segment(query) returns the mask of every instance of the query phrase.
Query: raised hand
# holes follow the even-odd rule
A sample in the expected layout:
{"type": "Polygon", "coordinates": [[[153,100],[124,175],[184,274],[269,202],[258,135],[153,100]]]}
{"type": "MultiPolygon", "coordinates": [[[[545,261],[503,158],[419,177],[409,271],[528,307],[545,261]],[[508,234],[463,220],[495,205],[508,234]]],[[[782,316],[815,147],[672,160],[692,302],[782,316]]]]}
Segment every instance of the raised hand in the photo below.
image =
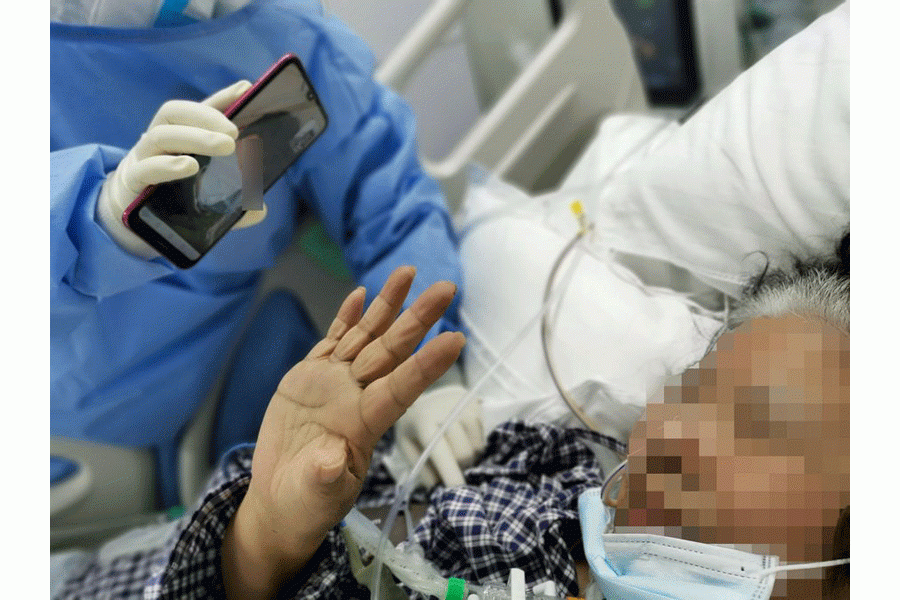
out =
{"type": "MultiPolygon", "coordinates": [[[[261,578],[279,580],[300,569],[319,546],[329,530],[343,518],[358,497],[376,442],[420,395],[455,362],[465,342],[463,334],[443,332],[413,354],[415,348],[446,309],[455,295],[455,285],[441,281],[429,287],[403,314],[399,314],[416,272],[412,267],[400,267],[391,276],[363,316],[364,290],[360,287],[345,299],[325,338],[283,378],[265,413],[254,455],[251,484],[226,537],[222,563],[227,578],[242,580],[261,579],[243,572],[254,565],[265,572],[267,565],[276,569],[261,578]],[[229,562],[228,551],[234,559],[244,556],[245,563],[229,562]]],[[[257,586],[230,587],[229,595],[269,595],[251,593],[257,586]]],[[[257,587],[272,592],[272,580],[257,587]]]]}

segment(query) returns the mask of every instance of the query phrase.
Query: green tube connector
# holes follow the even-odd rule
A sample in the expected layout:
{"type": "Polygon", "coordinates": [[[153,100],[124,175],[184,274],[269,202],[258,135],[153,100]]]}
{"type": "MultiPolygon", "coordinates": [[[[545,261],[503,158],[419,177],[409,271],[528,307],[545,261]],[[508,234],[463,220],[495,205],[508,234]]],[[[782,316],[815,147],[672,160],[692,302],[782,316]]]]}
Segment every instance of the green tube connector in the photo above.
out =
{"type": "Polygon", "coordinates": [[[465,600],[466,582],[462,579],[450,577],[448,581],[445,600],[465,600]]]}

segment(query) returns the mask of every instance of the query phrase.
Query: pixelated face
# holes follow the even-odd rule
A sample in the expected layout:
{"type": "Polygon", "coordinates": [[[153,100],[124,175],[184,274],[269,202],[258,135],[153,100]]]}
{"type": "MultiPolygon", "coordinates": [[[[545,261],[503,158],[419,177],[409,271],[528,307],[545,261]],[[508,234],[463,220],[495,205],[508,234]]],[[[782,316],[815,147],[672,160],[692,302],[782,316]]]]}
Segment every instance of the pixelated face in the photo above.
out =
{"type": "MultiPolygon", "coordinates": [[[[629,447],[628,472],[616,516],[616,531],[653,533],[706,543],[731,545],[754,553],[778,555],[782,562],[807,562],[831,559],[831,535],[841,509],[849,504],[849,337],[819,319],[794,316],[756,319],[720,337],[714,351],[648,404],[645,416],[633,429],[629,447]]],[[[772,597],[816,598],[821,595],[822,570],[790,572],[779,577],[772,597]]]]}

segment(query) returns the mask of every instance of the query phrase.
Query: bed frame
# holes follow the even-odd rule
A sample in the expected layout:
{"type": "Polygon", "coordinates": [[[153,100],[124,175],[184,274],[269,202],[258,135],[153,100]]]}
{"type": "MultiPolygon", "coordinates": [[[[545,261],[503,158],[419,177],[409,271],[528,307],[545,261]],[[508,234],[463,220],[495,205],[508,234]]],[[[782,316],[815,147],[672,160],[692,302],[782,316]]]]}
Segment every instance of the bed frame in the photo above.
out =
{"type": "MultiPolygon", "coordinates": [[[[594,133],[600,120],[610,112],[646,111],[647,105],[642,84],[627,35],[607,0],[576,0],[567,6],[563,19],[533,59],[447,155],[440,160],[422,159],[426,170],[441,183],[453,213],[458,209],[465,189],[467,164],[475,162],[503,178],[529,191],[548,189],[558,183],[594,133]]],[[[463,16],[471,0],[437,0],[403,39],[376,72],[376,79],[402,93],[414,73],[439,44],[450,27],[463,16]]]]}

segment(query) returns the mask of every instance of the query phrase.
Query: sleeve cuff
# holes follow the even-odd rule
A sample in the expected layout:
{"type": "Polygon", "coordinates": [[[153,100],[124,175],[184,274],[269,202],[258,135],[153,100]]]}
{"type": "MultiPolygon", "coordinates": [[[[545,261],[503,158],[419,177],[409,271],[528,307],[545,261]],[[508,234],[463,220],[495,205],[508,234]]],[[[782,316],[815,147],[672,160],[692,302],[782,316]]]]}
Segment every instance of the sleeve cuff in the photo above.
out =
{"type": "Polygon", "coordinates": [[[221,571],[221,545],[227,525],[236,512],[249,486],[252,457],[252,447],[244,446],[232,450],[224,460],[211,479],[207,492],[191,515],[185,518],[180,531],[174,538],[164,563],[155,571],[156,580],[151,582],[145,592],[145,598],[183,599],[206,598],[224,598],[225,593],[221,571]]]}
{"type": "MultiPolygon", "coordinates": [[[[145,593],[145,598],[189,600],[197,598],[225,598],[225,593],[221,569],[221,545],[228,524],[236,512],[249,486],[254,445],[246,444],[234,448],[228,452],[213,475],[203,498],[190,516],[186,517],[180,533],[174,537],[164,564],[159,565],[145,593]]],[[[343,541],[337,528],[331,531],[305,568],[279,591],[277,599],[312,600],[340,598],[348,580],[353,581],[343,541]]]]}

